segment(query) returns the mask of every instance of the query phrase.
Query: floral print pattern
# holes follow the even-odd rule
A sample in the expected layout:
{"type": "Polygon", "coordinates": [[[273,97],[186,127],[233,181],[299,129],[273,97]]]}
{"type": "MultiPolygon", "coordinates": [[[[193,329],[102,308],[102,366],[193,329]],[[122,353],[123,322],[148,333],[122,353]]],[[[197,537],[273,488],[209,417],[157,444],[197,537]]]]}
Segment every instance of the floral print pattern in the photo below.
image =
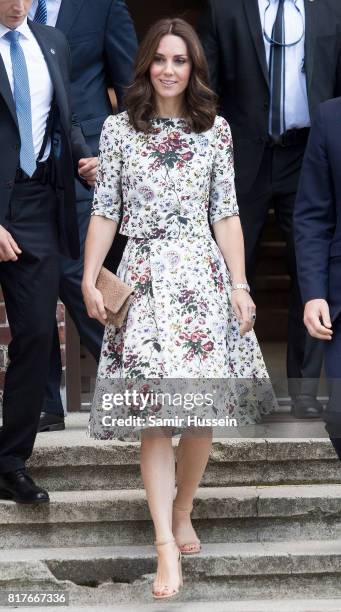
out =
{"type": "MultiPolygon", "coordinates": [[[[95,393],[90,417],[89,432],[92,437],[106,439],[119,436],[118,432],[106,430],[101,423],[102,413],[100,409],[101,382],[116,379],[238,379],[237,392],[229,396],[226,411],[237,418],[240,425],[258,422],[262,414],[273,410],[275,402],[262,355],[254,331],[241,338],[238,323],[231,306],[231,282],[229,273],[220,250],[212,237],[209,224],[238,213],[234,182],[233,151],[231,134],[227,122],[217,115],[213,127],[204,133],[192,133],[184,119],[154,119],[152,134],[138,133],[131,125],[126,112],[107,119],[101,135],[98,177],[94,198],[92,215],[100,215],[121,223],[121,233],[129,237],[117,274],[135,290],[126,322],[119,331],[107,324],[105,331],[95,393]],[[254,380],[259,392],[251,397],[242,383],[243,379],[254,380]]],[[[128,415],[132,410],[122,406],[121,415],[128,415]]]]}

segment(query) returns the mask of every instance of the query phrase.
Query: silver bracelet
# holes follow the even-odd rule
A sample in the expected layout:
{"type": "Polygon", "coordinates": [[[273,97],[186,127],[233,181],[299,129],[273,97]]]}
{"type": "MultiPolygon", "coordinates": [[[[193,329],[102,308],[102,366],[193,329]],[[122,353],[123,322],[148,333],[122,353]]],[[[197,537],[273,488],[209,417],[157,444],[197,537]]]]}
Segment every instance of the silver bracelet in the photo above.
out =
{"type": "Polygon", "coordinates": [[[248,283],[234,283],[236,284],[232,284],[232,290],[244,289],[245,290],[249,293],[250,293],[250,287],[248,283]]]}

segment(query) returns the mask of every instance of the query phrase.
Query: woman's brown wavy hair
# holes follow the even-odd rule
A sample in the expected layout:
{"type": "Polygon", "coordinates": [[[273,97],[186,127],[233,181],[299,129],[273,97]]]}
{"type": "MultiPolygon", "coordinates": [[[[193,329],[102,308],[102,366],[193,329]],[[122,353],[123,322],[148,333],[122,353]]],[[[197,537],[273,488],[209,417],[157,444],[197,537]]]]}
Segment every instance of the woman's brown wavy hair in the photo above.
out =
{"type": "Polygon", "coordinates": [[[202,132],[210,129],[213,125],[217,110],[217,97],[208,84],[208,67],[203,48],[196,33],[190,24],[179,18],[172,19],[161,19],[151,26],[140,45],[135,64],[135,73],[134,80],[131,86],[127,88],[125,96],[125,105],[131,122],[135,129],[147,133],[151,130],[151,119],[156,116],[155,92],[150,79],[150,68],[155,56],[161,40],[166,34],[172,34],[181,37],[187,45],[188,53],[192,63],[192,68],[188,86],[185,92],[185,117],[189,125],[194,132],[202,132]]]}

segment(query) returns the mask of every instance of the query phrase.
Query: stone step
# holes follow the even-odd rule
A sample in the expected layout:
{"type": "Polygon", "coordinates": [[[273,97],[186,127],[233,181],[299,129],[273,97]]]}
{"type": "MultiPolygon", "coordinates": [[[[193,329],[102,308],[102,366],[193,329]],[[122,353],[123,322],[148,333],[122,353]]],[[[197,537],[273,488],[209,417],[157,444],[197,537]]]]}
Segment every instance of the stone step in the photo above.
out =
{"type": "MultiPolygon", "coordinates": [[[[304,541],[233,544],[229,543],[207,544],[199,555],[183,557],[184,586],[179,599],[188,602],[202,601],[245,600],[263,597],[265,592],[270,598],[327,597],[341,597],[341,539],[333,541],[304,541]]],[[[14,588],[21,590],[64,590],[69,593],[71,605],[89,603],[89,597],[98,604],[108,604],[114,599],[116,604],[131,602],[147,603],[151,600],[150,589],[156,567],[156,554],[153,546],[120,546],[116,547],[63,549],[12,550],[0,552],[0,590],[14,588]]]]}
{"type": "Polygon", "coordinates": [[[256,270],[256,276],[262,276],[268,274],[279,274],[288,275],[288,270],[286,260],[286,251],[285,242],[279,241],[269,241],[260,243],[259,255],[256,270]]]}
{"type": "Polygon", "coordinates": [[[283,309],[288,310],[289,302],[289,294],[287,290],[283,291],[276,290],[275,292],[270,293],[266,291],[258,290],[255,295],[255,300],[258,311],[258,315],[261,311],[265,311],[269,309],[283,309]]]}
{"type": "Polygon", "coordinates": [[[288,274],[288,270],[285,258],[277,257],[277,252],[274,256],[266,255],[260,253],[259,261],[258,261],[255,273],[256,277],[261,277],[268,274],[273,275],[281,275],[285,276],[288,274]]]}
{"type": "Polygon", "coordinates": [[[259,258],[264,257],[264,258],[279,259],[285,259],[286,251],[286,245],[285,241],[281,240],[277,240],[272,241],[268,239],[260,242],[259,254],[259,258]]]}
{"type": "Polygon", "coordinates": [[[257,276],[255,280],[256,290],[267,291],[278,291],[276,290],[282,291],[290,289],[290,279],[289,275],[279,274],[280,275],[272,274],[268,274],[263,276],[257,276]]]}
{"type": "MultiPolygon", "coordinates": [[[[214,441],[210,460],[201,485],[207,487],[213,486],[220,487],[244,485],[320,483],[341,483],[341,467],[329,439],[301,440],[300,439],[223,439],[214,441]]],[[[30,473],[39,483],[50,491],[142,488],[139,463],[140,448],[139,443],[107,442],[92,441],[87,444],[78,444],[59,435],[60,442],[57,453],[54,443],[49,445],[50,434],[41,434],[39,442],[29,463],[30,473]]]]}
{"type": "Polygon", "coordinates": [[[273,211],[269,211],[269,213],[264,228],[261,239],[262,242],[281,242],[283,238],[282,236],[277,222],[273,211]]]}
{"type": "MultiPolygon", "coordinates": [[[[243,601],[213,602],[209,601],[209,612],[274,612],[274,608],[279,612],[341,612],[341,603],[340,599],[308,599],[304,598],[300,600],[296,599],[285,599],[262,599],[243,601]]],[[[57,607],[58,612],[91,612],[95,609],[98,612],[157,612],[190,612],[207,612],[208,608],[207,602],[183,602],[179,603],[170,601],[164,602],[157,602],[157,609],[155,602],[147,604],[115,604],[115,607],[110,606],[97,606],[95,602],[92,606],[81,606],[57,607]]],[[[25,612],[46,612],[46,608],[37,607],[33,608],[25,608],[25,612]]]]}
{"type": "MultiPolygon", "coordinates": [[[[212,487],[200,488],[196,497],[192,516],[194,525],[203,542],[226,542],[269,541],[295,539],[331,539],[341,537],[341,485],[296,485],[257,487],[252,486],[236,487],[212,487]]],[[[0,547],[9,548],[41,547],[144,544],[152,541],[153,535],[151,522],[144,491],[140,488],[114,491],[79,491],[51,492],[51,504],[39,506],[22,506],[9,501],[0,501],[0,547]]]]}

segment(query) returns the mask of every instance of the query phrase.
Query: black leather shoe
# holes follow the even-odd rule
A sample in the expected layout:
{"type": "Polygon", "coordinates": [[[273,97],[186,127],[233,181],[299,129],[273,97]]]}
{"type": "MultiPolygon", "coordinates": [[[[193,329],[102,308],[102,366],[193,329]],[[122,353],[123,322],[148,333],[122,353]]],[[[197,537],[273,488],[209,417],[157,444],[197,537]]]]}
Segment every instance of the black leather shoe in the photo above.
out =
{"type": "Polygon", "coordinates": [[[42,412],[40,418],[38,429],[38,432],[57,431],[65,429],[65,425],[64,416],[54,414],[50,413],[42,412]]]}
{"type": "Polygon", "coordinates": [[[43,503],[49,502],[49,496],[46,490],[39,487],[34,483],[33,479],[29,476],[24,468],[3,474],[0,474],[0,499],[12,500],[18,503],[26,504],[43,503]]]}
{"type": "Polygon", "coordinates": [[[292,398],[292,402],[291,413],[295,418],[300,419],[322,418],[323,414],[323,407],[321,403],[315,398],[311,396],[306,395],[303,395],[292,398]]]}

